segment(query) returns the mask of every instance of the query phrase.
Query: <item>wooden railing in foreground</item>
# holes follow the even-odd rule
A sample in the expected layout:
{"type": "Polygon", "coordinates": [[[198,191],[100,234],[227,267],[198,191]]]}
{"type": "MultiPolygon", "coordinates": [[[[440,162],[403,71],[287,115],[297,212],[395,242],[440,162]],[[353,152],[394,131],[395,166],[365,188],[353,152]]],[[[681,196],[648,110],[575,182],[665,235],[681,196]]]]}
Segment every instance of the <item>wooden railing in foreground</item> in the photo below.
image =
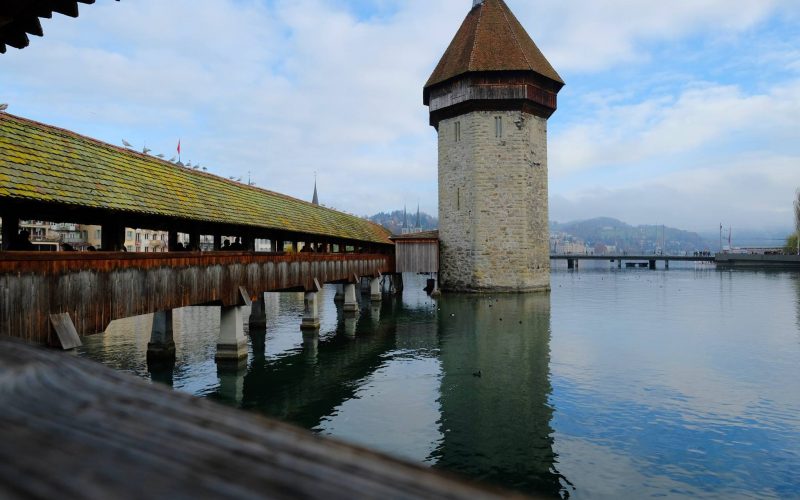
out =
{"type": "Polygon", "coordinates": [[[80,358],[27,345],[17,340],[0,338],[0,498],[120,499],[159,498],[283,498],[342,499],[365,498],[508,498],[508,493],[462,482],[429,469],[400,462],[372,452],[312,434],[307,431],[176,392],[80,358]]]}

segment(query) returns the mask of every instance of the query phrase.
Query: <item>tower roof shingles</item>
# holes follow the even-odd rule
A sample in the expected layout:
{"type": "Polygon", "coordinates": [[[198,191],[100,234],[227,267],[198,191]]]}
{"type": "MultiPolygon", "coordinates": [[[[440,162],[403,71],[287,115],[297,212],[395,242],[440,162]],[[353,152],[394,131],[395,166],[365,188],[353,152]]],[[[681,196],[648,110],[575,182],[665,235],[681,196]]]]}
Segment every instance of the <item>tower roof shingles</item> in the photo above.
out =
{"type": "Polygon", "coordinates": [[[503,0],[485,0],[472,8],[426,84],[427,88],[463,74],[473,72],[504,71],[531,71],[563,85],[564,82],[539,49],[503,0]]]}

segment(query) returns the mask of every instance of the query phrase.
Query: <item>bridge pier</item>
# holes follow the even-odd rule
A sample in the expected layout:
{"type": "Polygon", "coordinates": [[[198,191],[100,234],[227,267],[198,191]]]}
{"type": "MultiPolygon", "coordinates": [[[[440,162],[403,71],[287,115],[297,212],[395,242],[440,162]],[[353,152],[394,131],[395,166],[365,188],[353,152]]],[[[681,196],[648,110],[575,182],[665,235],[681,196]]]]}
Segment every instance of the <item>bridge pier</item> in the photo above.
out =
{"type": "Polygon", "coordinates": [[[318,307],[317,292],[306,292],[304,298],[304,313],[301,324],[301,330],[306,331],[315,331],[320,329],[320,321],[318,307]]]}
{"type": "Polygon", "coordinates": [[[147,360],[148,364],[170,362],[175,360],[176,352],[173,336],[173,310],[167,310],[154,312],[150,341],[147,348],[147,360]]]}
{"type": "Polygon", "coordinates": [[[344,294],[344,285],[340,284],[335,284],[337,285],[333,285],[336,287],[336,291],[334,297],[334,302],[337,303],[343,303],[345,295],[344,294]]]}
{"type": "Polygon", "coordinates": [[[665,269],[669,270],[667,269],[671,268],[669,266],[669,260],[665,260],[665,269]]]}
{"type": "Polygon", "coordinates": [[[221,307],[220,314],[220,333],[215,360],[219,363],[229,364],[239,364],[247,359],[248,352],[247,347],[247,341],[243,331],[242,306],[232,306],[230,307],[221,307]]]}
{"type": "Polygon", "coordinates": [[[618,259],[617,261],[617,265],[618,269],[621,269],[623,265],[623,263],[622,259],[618,259]]]}
{"type": "Polygon", "coordinates": [[[576,260],[574,259],[568,259],[567,261],[568,269],[572,270],[575,269],[576,265],[576,260]]]}
{"type": "Polygon", "coordinates": [[[649,260],[649,269],[652,270],[656,270],[656,260],[649,260]]]}
{"type": "Polygon", "coordinates": [[[357,299],[356,283],[348,283],[344,285],[344,298],[343,311],[346,313],[357,313],[359,310],[359,305],[357,299]]]}
{"type": "Polygon", "coordinates": [[[357,315],[353,314],[345,315],[343,322],[344,326],[343,331],[345,336],[349,338],[356,338],[356,332],[358,320],[357,315]]]}
{"type": "Polygon", "coordinates": [[[266,329],[267,323],[266,308],[264,296],[264,293],[260,293],[256,301],[252,302],[251,313],[249,319],[249,331],[251,335],[255,332],[261,332],[266,329]]]}
{"type": "Polygon", "coordinates": [[[372,302],[378,302],[382,301],[382,293],[380,281],[380,277],[377,276],[370,279],[370,298],[372,302]]]}

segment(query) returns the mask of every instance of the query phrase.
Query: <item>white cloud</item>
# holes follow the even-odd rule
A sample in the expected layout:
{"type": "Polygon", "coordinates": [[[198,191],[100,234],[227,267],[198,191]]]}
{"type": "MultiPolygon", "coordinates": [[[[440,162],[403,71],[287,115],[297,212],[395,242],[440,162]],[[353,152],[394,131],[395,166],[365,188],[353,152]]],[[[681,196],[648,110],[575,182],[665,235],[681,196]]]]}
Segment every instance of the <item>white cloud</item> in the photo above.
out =
{"type": "MultiPolygon", "coordinates": [[[[140,0],[83,6],[78,20],[59,16],[45,22],[45,37],[23,51],[12,50],[0,59],[0,87],[13,112],[118,144],[122,138],[171,155],[180,136],[187,160],[198,161],[220,175],[252,176],[261,186],[309,199],[315,170],[319,175],[322,201],[361,215],[421,201],[423,211],[436,212],[436,140],[421,99],[422,85],[468,10],[469,0],[367,0],[359,2],[311,0],[140,0]]],[[[772,151],[768,146],[788,138],[797,123],[797,85],[778,83],[759,94],[730,83],[689,87],[677,95],[668,90],[643,98],[592,86],[590,77],[581,84],[586,111],[558,119],[568,121],[552,135],[551,159],[555,194],[565,199],[593,201],[582,193],[601,185],[610,191],[630,188],[631,172],[648,172],[657,159],[667,157],[700,167],[707,158],[721,165],[723,157],[698,153],[742,137],[759,137],[761,142],[739,151],[772,151]]],[[[572,78],[622,65],[650,58],[649,42],[670,42],[710,31],[731,36],[754,29],[778,9],[790,9],[790,1],[698,0],[663,3],[634,0],[576,0],[571,2],[507,0],[559,71],[572,78]]],[[[797,51],[786,45],[772,64],[788,69],[797,64],[797,51]]],[[[640,74],[639,81],[651,81],[653,87],[676,76],[640,74]]]]}

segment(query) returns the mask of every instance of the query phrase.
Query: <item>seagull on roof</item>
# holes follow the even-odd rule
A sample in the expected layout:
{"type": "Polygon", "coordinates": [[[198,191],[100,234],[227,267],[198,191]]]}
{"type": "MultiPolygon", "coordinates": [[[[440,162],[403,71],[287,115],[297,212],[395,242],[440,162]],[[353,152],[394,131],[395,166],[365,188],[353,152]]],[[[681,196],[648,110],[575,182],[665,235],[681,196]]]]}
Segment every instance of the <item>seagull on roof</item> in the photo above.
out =
{"type": "Polygon", "coordinates": [[[201,168],[198,166],[194,166],[193,168],[194,170],[198,170],[201,168]]]}
{"type": "Polygon", "coordinates": [[[3,103],[1,104],[0,105],[0,112],[6,111],[8,109],[8,105],[7,103],[3,103]]]}
{"type": "Polygon", "coordinates": [[[173,163],[176,161],[176,157],[173,156],[169,161],[173,163]]]}
{"type": "Polygon", "coordinates": [[[236,179],[236,182],[241,182],[242,178],[240,177],[236,179]]]}
{"type": "Polygon", "coordinates": [[[187,162],[186,166],[188,167],[192,167],[192,164],[190,160],[189,162],[187,162]]]}
{"type": "Polygon", "coordinates": [[[148,154],[151,150],[149,149],[145,146],[142,151],[143,154],[148,154]]]}
{"type": "Polygon", "coordinates": [[[202,169],[205,173],[207,170],[207,168],[206,167],[202,167],[202,169]]]}
{"type": "Polygon", "coordinates": [[[124,146],[129,148],[132,147],[132,144],[131,144],[127,141],[124,139],[122,139],[122,142],[124,146]]]}
{"type": "Polygon", "coordinates": [[[156,155],[157,157],[162,159],[164,158],[164,154],[160,154],[156,155]]]}
{"type": "Polygon", "coordinates": [[[235,178],[235,176],[229,176],[230,181],[231,180],[234,180],[235,178]]]}

